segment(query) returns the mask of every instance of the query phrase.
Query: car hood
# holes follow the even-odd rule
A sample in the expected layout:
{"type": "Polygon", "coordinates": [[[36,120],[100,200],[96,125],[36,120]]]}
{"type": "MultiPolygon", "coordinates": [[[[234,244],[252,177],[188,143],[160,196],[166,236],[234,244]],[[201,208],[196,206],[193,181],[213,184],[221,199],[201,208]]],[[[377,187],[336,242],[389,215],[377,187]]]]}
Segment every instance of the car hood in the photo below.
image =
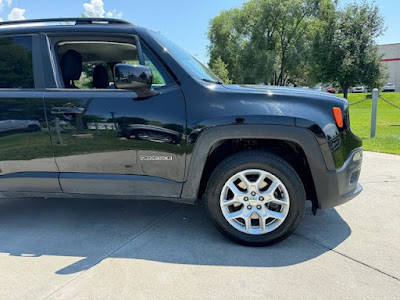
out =
{"type": "Polygon", "coordinates": [[[322,98],[339,99],[346,102],[346,100],[333,95],[329,93],[311,89],[307,88],[290,87],[282,86],[258,85],[242,84],[244,85],[230,85],[224,84],[223,86],[227,89],[237,92],[251,93],[274,94],[280,94],[280,95],[284,94],[291,95],[295,94],[305,96],[309,95],[314,97],[319,96],[322,98]]]}

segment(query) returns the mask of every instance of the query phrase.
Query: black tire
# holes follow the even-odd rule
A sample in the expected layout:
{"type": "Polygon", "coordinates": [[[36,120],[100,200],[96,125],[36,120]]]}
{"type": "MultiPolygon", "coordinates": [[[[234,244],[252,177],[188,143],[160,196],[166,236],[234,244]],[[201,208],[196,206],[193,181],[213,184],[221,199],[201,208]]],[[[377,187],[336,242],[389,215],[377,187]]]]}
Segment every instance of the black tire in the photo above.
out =
{"type": "Polygon", "coordinates": [[[205,196],[205,205],[208,215],[221,233],[230,239],[240,244],[252,246],[265,246],[277,243],[285,239],[298,227],[304,216],[306,196],[304,187],[300,178],[291,165],[281,158],[275,155],[265,151],[243,151],[227,158],[218,165],[211,175],[207,185],[205,196]],[[233,175],[247,169],[260,169],[268,172],[274,175],[285,185],[290,197],[290,207],[286,218],[280,226],[274,230],[265,234],[255,235],[247,234],[238,230],[231,225],[224,217],[220,207],[220,196],[222,189],[225,184],[233,175]]]}

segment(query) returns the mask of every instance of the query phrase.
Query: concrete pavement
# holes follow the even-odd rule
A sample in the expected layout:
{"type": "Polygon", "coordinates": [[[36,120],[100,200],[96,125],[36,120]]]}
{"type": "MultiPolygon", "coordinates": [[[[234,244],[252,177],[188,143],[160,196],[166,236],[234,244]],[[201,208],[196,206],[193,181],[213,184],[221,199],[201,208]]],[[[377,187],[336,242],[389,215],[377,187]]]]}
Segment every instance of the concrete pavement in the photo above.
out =
{"type": "Polygon", "coordinates": [[[200,207],[161,202],[86,200],[32,200],[0,200],[0,299],[158,299],[162,298],[209,299],[259,298],[274,299],[290,298],[295,299],[400,299],[400,156],[372,153],[366,152],[361,180],[365,190],[359,197],[337,208],[318,212],[315,218],[309,209],[297,232],[283,242],[268,248],[254,248],[239,246],[223,238],[214,228],[200,207]]]}

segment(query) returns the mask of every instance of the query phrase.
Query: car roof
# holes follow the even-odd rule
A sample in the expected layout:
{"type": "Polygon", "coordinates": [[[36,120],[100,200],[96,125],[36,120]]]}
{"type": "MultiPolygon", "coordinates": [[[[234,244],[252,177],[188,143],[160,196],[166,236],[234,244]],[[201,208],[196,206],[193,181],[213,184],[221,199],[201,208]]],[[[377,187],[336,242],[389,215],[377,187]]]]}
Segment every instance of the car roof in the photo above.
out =
{"type": "Polygon", "coordinates": [[[129,22],[117,19],[101,18],[52,18],[50,19],[40,19],[28,20],[14,21],[0,22],[0,34],[3,35],[28,34],[43,33],[62,33],[95,32],[104,33],[111,32],[132,33],[132,28],[137,26],[129,22]]]}

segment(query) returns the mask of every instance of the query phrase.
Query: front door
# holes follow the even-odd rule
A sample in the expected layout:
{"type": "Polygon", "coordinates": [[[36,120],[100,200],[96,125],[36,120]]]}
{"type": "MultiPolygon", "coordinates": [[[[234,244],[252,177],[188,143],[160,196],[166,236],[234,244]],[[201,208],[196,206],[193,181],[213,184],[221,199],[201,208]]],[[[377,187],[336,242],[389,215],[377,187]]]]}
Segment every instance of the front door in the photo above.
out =
{"type": "Polygon", "coordinates": [[[46,112],[50,126],[54,152],[57,164],[60,171],[60,183],[64,192],[71,193],[152,196],[179,197],[184,176],[185,147],[186,143],[184,137],[186,122],[184,99],[180,88],[149,52],[145,50],[146,64],[150,65],[155,75],[154,87],[159,94],[147,99],[138,99],[135,92],[115,89],[112,78],[112,66],[120,62],[137,63],[138,55],[134,45],[120,41],[80,41],[76,43],[72,40],[59,42],[55,47],[57,61],[63,61],[65,55],[71,56],[71,50],[76,58],[67,62],[68,68],[79,67],[77,61],[82,60],[82,70],[62,70],[62,62],[60,68],[65,88],[48,90],[45,94],[46,112]],[[80,77],[74,77],[76,72],[81,72],[80,77]]]}

